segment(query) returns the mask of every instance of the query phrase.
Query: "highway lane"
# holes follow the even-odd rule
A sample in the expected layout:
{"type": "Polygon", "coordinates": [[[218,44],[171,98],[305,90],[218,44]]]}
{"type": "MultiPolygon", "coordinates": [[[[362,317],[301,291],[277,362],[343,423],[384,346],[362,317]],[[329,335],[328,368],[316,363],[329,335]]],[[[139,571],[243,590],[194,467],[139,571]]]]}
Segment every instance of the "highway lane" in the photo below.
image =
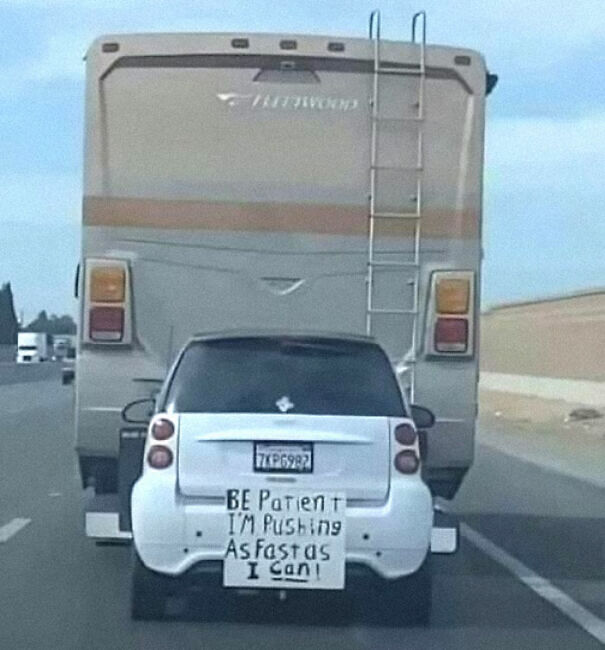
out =
{"type": "Polygon", "coordinates": [[[460,492],[453,509],[461,513],[464,520],[508,552],[529,566],[598,616],[605,620],[605,489],[530,464],[515,460],[486,447],[479,447],[475,466],[460,492]]]}
{"type": "Polygon", "coordinates": [[[36,381],[43,381],[54,377],[60,372],[61,362],[49,362],[26,364],[18,364],[13,361],[0,361],[0,385],[6,385],[18,383],[28,383],[36,381]]]}
{"type": "MultiPolygon", "coordinates": [[[[379,648],[569,648],[587,649],[603,647],[595,639],[520,582],[518,578],[466,540],[457,556],[435,558],[434,617],[429,629],[398,627],[399,621],[371,621],[369,615],[378,604],[362,597],[344,606],[306,595],[284,602],[245,598],[233,604],[218,596],[208,605],[196,599],[170,601],[165,622],[133,623],[128,616],[130,548],[96,546],[83,537],[82,495],[77,480],[71,416],[72,390],[56,380],[0,387],[0,411],[3,415],[0,433],[0,528],[17,518],[31,521],[0,545],[0,649],[213,648],[329,648],[355,650],[379,648]]],[[[605,499],[600,491],[480,447],[474,468],[454,506],[467,524],[557,586],[592,613],[603,618],[605,499]]]]}

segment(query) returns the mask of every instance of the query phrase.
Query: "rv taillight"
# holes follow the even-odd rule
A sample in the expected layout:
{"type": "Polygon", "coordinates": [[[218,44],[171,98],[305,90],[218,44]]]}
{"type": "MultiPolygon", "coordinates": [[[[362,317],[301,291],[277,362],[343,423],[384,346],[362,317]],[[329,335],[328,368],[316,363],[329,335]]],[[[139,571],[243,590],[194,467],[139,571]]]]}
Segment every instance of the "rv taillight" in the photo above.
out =
{"type": "Polygon", "coordinates": [[[152,424],[151,431],[152,437],[157,440],[162,441],[169,439],[173,435],[175,430],[173,424],[170,420],[166,419],[160,419],[152,424]]]}
{"type": "Polygon", "coordinates": [[[147,461],[150,466],[155,469],[164,469],[170,466],[173,461],[173,453],[169,448],[161,445],[154,445],[149,450],[147,457],[147,461]]]}
{"type": "Polygon", "coordinates": [[[436,288],[437,310],[441,314],[466,314],[469,309],[470,287],[470,280],[461,278],[443,278],[437,281],[436,288]]]}
{"type": "Polygon", "coordinates": [[[110,344],[122,346],[131,345],[133,336],[132,319],[130,270],[129,263],[125,260],[105,258],[87,258],[84,263],[84,277],[82,294],[83,306],[82,343],[87,344],[110,344]]]}
{"type": "Polygon", "coordinates": [[[91,269],[90,276],[90,297],[92,302],[123,302],[125,294],[125,274],[124,269],[118,266],[100,266],[91,269]]]}
{"type": "Polygon", "coordinates": [[[432,272],[428,308],[428,336],[426,342],[427,359],[454,357],[469,357],[473,355],[474,349],[475,314],[477,306],[475,287],[475,275],[473,271],[452,269],[432,272]]]}
{"type": "Polygon", "coordinates": [[[460,318],[438,318],[435,325],[434,342],[435,350],[439,352],[454,353],[465,353],[468,348],[468,320],[460,318]]]}
{"type": "Polygon", "coordinates": [[[123,339],[124,321],[124,309],[121,307],[94,307],[90,309],[89,322],[89,338],[94,341],[113,342],[119,342],[123,339]]]}

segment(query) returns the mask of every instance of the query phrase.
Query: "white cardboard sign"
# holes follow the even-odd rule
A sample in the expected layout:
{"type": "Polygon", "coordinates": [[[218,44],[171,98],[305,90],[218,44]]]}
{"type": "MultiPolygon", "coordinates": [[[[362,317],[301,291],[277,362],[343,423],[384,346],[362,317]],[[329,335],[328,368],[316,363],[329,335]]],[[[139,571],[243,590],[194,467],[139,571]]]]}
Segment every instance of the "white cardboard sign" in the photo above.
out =
{"type": "Polygon", "coordinates": [[[228,532],[223,564],[223,583],[225,587],[293,589],[343,589],[345,580],[345,547],[346,493],[303,490],[290,490],[281,488],[234,488],[226,491],[226,514],[228,521],[228,532]]]}

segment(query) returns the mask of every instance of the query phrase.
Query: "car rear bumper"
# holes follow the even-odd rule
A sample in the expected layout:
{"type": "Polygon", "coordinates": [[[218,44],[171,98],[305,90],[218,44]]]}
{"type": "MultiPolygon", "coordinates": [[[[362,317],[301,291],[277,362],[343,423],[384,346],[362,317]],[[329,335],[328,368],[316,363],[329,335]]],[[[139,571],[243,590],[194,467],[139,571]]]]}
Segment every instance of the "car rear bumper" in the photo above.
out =
{"type": "MultiPolygon", "coordinates": [[[[191,591],[208,593],[225,588],[223,584],[223,562],[219,560],[198,562],[181,575],[169,578],[170,582],[167,583],[169,592],[181,594],[191,591]]],[[[347,561],[345,569],[345,590],[347,595],[361,594],[366,597],[372,588],[376,589],[377,598],[383,596],[383,592],[379,591],[383,585],[385,579],[377,573],[368,565],[347,561]]],[[[230,590],[240,595],[244,594],[249,595],[270,591],[280,591],[279,588],[270,589],[260,588],[246,588],[231,587],[230,590]]],[[[313,590],[313,601],[320,599],[331,593],[342,593],[342,590],[313,590]]],[[[290,597],[309,597],[309,590],[294,590],[296,594],[290,593],[290,597]]]]}
{"type": "MultiPolygon", "coordinates": [[[[228,537],[226,512],[224,503],[204,503],[200,500],[186,499],[179,495],[171,477],[160,478],[156,475],[152,478],[143,476],[135,485],[132,494],[132,519],[134,543],[143,563],[150,569],[168,575],[181,576],[201,565],[222,560],[228,537]]],[[[421,565],[429,549],[433,520],[432,500],[428,488],[419,478],[394,482],[386,502],[378,505],[357,505],[347,507],[346,522],[346,564],[365,567],[381,578],[393,579],[414,573],[421,565]]]]}

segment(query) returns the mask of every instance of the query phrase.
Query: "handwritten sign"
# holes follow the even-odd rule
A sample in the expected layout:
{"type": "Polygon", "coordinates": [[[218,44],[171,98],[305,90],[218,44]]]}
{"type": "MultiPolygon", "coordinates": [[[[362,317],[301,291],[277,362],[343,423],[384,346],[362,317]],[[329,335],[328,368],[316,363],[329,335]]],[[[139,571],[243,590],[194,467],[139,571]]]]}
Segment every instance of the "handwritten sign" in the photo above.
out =
{"type": "Polygon", "coordinates": [[[343,589],[345,580],[345,541],[346,497],[345,493],[290,490],[282,488],[259,489],[233,488],[226,492],[226,515],[228,519],[228,534],[223,563],[223,584],[227,587],[254,588],[343,589]]]}

